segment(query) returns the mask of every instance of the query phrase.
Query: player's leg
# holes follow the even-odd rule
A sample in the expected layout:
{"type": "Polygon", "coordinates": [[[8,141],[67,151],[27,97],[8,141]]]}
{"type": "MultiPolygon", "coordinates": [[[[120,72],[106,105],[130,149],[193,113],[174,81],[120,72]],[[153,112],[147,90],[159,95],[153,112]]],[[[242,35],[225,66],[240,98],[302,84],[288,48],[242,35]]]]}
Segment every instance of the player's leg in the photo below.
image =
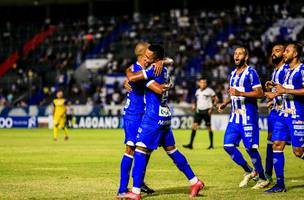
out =
{"type": "Polygon", "coordinates": [[[133,146],[126,145],[125,153],[124,154],[121,160],[120,169],[120,184],[119,189],[117,195],[118,199],[121,196],[125,195],[128,191],[128,185],[130,177],[130,173],[133,161],[135,147],[133,146]]]}
{"type": "Polygon", "coordinates": [[[224,136],[224,150],[229,154],[231,158],[235,163],[241,167],[242,167],[245,172],[244,176],[242,181],[240,182],[239,187],[244,188],[242,187],[247,187],[249,181],[256,176],[256,174],[253,169],[247,162],[244,158],[240,151],[235,147],[239,145],[239,143],[241,138],[240,125],[232,123],[229,123],[224,136]]]}
{"type": "Polygon", "coordinates": [[[213,143],[213,132],[211,128],[211,117],[208,112],[207,110],[205,114],[204,112],[204,118],[205,124],[207,128],[209,136],[210,144],[208,148],[206,149],[210,149],[209,150],[214,148],[213,143]]]}
{"type": "Polygon", "coordinates": [[[140,127],[138,130],[138,137],[136,143],[136,148],[134,154],[134,164],[132,172],[133,182],[132,192],[129,192],[126,196],[131,199],[136,199],[140,198],[141,187],[143,182],[145,172],[147,165],[148,158],[147,154],[149,154],[158,147],[160,137],[159,126],[157,122],[154,124],[142,122],[140,127]]]}
{"type": "Polygon", "coordinates": [[[121,160],[120,169],[120,184],[119,189],[117,195],[118,198],[124,198],[124,196],[128,191],[128,185],[130,177],[130,173],[132,166],[134,157],[134,153],[136,140],[136,136],[139,124],[139,122],[134,122],[136,121],[125,119],[124,117],[124,128],[125,138],[124,143],[126,147],[124,154],[121,160]]]}
{"type": "Polygon", "coordinates": [[[175,142],[173,134],[171,128],[162,134],[162,138],[160,140],[160,144],[161,144],[168,155],[173,161],[179,170],[186,176],[189,181],[189,182],[191,186],[190,198],[191,197],[197,196],[199,192],[204,186],[203,182],[198,179],[195,175],[188,162],[184,155],[175,147],[175,142]]]}
{"type": "Polygon", "coordinates": [[[272,110],[269,115],[268,118],[268,130],[267,143],[266,152],[265,169],[265,175],[267,179],[271,182],[272,182],[273,162],[273,151],[272,147],[273,143],[271,139],[273,130],[274,129],[274,125],[277,115],[277,111],[273,110],[272,110]]]}
{"type": "Polygon", "coordinates": [[[202,117],[201,113],[197,112],[195,112],[194,118],[194,122],[192,126],[192,128],[190,140],[189,144],[185,145],[182,146],[185,148],[193,149],[193,142],[196,135],[196,132],[198,128],[201,123],[202,119],[202,117]]]}
{"type": "Polygon", "coordinates": [[[266,178],[265,176],[264,169],[262,163],[261,157],[258,151],[259,141],[259,128],[257,124],[252,124],[250,125],[243,125],[242,128],[242,139],[247,152],[251,159],[253,166],[254,164],[255,169],[259,176],[259,179],[257,183],[252,189],[259,189],[267,187],[270,183],[266,178]]]}
{"type": "Polygon", "coordinates": [[[54,117],[53,124],[53,137],[54,141],[57,141],[58,139],[58,134],[59,120],[57,117],[54,117]]]}
{"type": "Polygon", "coordinates": [[[68,140],[69,139],[67,126],[66,125],[66,119],[67,118],[63,117],[60,122],[60,126],[63,131],[65,136],[64,135],[64,140],[68,140]]]}
{"type": "Polygon", "coordinates": [[[286,119],[283,118],[285,117],[278,117],[277,121],[275,122],[274,129],[272,134],[273,148],[273,159],[274,167],[276,175],[276,183],[271,189],[264,191],[269,193],[278,192],[284,192],[286,191],[285,187],[284,178],[284,166],[285,162],[284,153],[284,149],[287,141],[290,141],[290,134],[288,129],[288,125],[286,123],[286,119]]]}

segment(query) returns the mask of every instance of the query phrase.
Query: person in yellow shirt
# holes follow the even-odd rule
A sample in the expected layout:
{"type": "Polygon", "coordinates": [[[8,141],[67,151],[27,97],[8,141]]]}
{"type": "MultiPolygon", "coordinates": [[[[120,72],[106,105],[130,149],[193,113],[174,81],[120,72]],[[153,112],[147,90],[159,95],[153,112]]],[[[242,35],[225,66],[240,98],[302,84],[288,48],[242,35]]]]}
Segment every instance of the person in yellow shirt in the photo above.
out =
{"type": "Polygon", "coordinates": [[[66,102],[67,102],[63,97],[63,92],[62,90],[58,90],[56,94],[56,97],[53,101],[53,105],[54,107],[53,112],[53,116],[54,128],[53,126],[54,141],[57,141],[58,139],[58,130],[61,129],[63,130],[65,135],[64,140],[68,140],[69,139],[68,135],[68,131],[66,125],[66,113],[67,109],[66,102]]]}

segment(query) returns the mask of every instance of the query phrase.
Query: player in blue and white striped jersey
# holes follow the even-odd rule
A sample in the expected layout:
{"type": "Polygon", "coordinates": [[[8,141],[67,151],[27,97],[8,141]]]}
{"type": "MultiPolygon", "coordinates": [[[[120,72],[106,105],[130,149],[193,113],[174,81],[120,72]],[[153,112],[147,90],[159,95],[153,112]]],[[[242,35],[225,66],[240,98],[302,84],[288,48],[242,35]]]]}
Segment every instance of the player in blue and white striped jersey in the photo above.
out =
{"type": "Polygon", "coordinates": [[[267,139],[268,141],[267,143],[265,173],[266,177],[271,183],[272,181],[273,161],[273,152],[272,145],[273,143],[271,139],[274,126],[275,122],[278,117],[280,110],[282,110],[282,96],[276,94],[275,85],[278,84],[283,84],[285,75],[289,67],[284,61],[283,59],[283,55],[285,48],[285,46],[281,44],[278,44],[274,46],[273,45],[271,57],[273,66],[274,66],[273,72],[271,78],[271,80],[266,82],[265,87],[266,85],[266,89],[270,92],[265,92],[265,96],[267,97],[269,101],[268,103],[270,110],[270,112],[268,118],[268,135],[267,139]]]}
{"type": "Polygon", "coordinates": [[[285,192],[284,173],[284,164],[285,160],[283,151],[287,142],[291,142],[294,154],[299,158],[304,159],[304,64],[300,60],[303,50],[301,45],[293,43],[288,45],[285,50],[283,55],[285,64],[286,62],[290,67],[285,76],[283,85],[279,84],[275,86],[277,94],[283,96],[282,109],[276,122],[274,128],[272,135],[272,140],[274,141],[273,148],[273,153],[274,167],[276,174],[277,183],[274,187],[265,191],[270,193],[277,192],[285,192]]]}
{"type": "Polygon", "coordinates": [[[263,97],[263,92],[258,75],[254,69],[247,65],[248,55],[247,49],[243,47],[237,47],[234,52],[234,60],[236,68],[230,75],[230,84],[229,93],[231,97],[230,101],[224,103],[219,106],[219,111],[223,110],[231,101],[231,113],[227,129],[226,130],[224,138],[224,149],[231,157],[233,161],[243,168],[245,172],[244,179],[240,182],[239,187],[247,187],[249,180],[259,175],[259,180],[253,189],[258,189],[263,188],[269,185],[269,181],[265,177],[260,155],[258,151],[259,139],[258,114],[257,99],[263,97]],[[247,152],[249,155],[256,170],[255,172],[248,164],[240,152],[236,147],[238,146],[241,139],[242,139],[247,152]]]}

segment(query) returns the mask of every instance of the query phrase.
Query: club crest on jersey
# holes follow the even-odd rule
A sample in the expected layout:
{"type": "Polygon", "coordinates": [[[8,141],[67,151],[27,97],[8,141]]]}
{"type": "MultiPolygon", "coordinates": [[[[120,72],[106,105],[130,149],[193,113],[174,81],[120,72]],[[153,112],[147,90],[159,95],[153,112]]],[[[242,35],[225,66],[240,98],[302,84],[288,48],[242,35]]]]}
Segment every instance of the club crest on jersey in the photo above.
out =
{"type": "Polygon", "coordinates": [[[171,113],[169,108],[168,107],[164,107],[160,106],[159,109],[159,116],[163,117],[167,117],[171,116],[171,113]]]}

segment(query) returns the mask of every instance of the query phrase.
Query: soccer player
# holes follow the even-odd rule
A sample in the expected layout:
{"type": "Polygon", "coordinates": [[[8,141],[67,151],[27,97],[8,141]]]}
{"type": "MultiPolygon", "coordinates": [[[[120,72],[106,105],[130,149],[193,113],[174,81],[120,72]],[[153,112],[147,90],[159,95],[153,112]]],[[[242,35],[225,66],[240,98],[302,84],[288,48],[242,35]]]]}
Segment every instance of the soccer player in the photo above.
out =
{"type": "MultiPolygon", "coordinates": [[[[121,161],[120,171],[120,186],[117,194],[117,198],[124,198],[129,189],[127,188],[129,180],[131,167],[132,167],[134,151],[135,148],[137,131],[141,123],[145,108],[144,96],[145,82],[143,81],[138,82],[130,82],[131,89],[128,93],[127,100],[125,105],[123,114],[124,124],[125,140],[126,148],[125,152],[121,161]]],[[[149,43],[143,42],[139,42],[136,46],[134,52],[137,58],[137,62],[131,66],[131,72],[137,72],[142,70],[146,68],[146,63],[144,57],[145,52],[149,45],[149,43]]],[[[143,192],[150,193],[154,193],[154,190],[150,188],[143,182],[141,188],[143,192]]]]}
{"type": "Polygon", "coordinates": [[[186,145],[183,145],[183,147],[191,149],[193,149],[193,143],[196,133],[197,130],[203,119],[204,121],[209,133],[210,144],[208,148],[206,149],[212,149],[214,148],[213,143],[213,132],[211,128],[211,114],[213,109],[213,105],[216,105],[218,100],[214,90],[207,86],[207,81],[204,77],[199,80],[199,89],[197,89],[195,95],[196,99],[195,103],[192,106],[192,108],[195,112],[194,117],[194,121],[191,134],[190,143],[186,145]]]}
{"type": "Polygon", "coordinates": [[[271,182],[272,182],[273,160],[273,151],[272,147],[273,143],[271,139],[273,130],[274,129],[274,125],[279,113],[282,108],[282,96],[277,96],[277,93],[275,91],[275,85],[278,84],[283,84],[284,80],[284,77],[289,67],[289,66],[285,64],[283,57],[284,49],[285,51],[285,46],[281,44],[278,44],[274,46],[273,45],[271,57],[274,68],[271,79],[271,81],[267,81],[265,85],[267,90],[271,92],[265,92],[265,96],[269,99],[269,103],[270,111],[268,118],[268,131],[266,156],[265,175],[267,179],[271,182]]]}
{"type": "MultiPolygon", "coordinates": [[[[191,185],[190,197],[194,197],[197,196],[199,191],[203,188],[203,184],[194,174],[186,159],[178,150],[175,146],[174,138],[171,127],[171,113],[167,104],[168,94],[167,88],[168,90],[169,75],[166,67],[164,67],[159,76],[153,77],[153,67],[133,75],[128,78],[132,81],[139,80],[143,78],[149,79],[152,78],[146,85],[148,89],[146,91],[146,110],[142,122],[138,131],[136,147],[134,155],[134,165],[132,173],[133,179],[133,186],[132,191],[127,194],[126,198],[135,200],[139,200],[141,198],[140,194],[141,190],[140,187],[143,180],[143,176],[147,163],[147,154],[149,154],[159,146],[163,146],[167,153],[174,162],[180,171],[184,173],[188,179],[191,185]]],[[[158,45],[150,45],[145,54],[145,58],[148,64],[158,62],[164,58],[164,50],[162,46],[158,45]]]]}
{"type": "Polygon", "coordinates": [[[56,93],[56,97],[58,97],[53,100],[53,107],[54,105],[53,114],[53,125],[54,123],[53,131],[54,141],[56,142],[58,139],[58,129],[62,129],[63,130],[65,135],[64,140],[68,140],[69,139],[68,135],[68,131],[66,125],[66,105],[67,101],[63,98],[63,92],[62,90],[58,90],[56,93]]]}
{"type": "Polygon", "coordinates": [[[304,159],[304,64],[299,61],[302,54],[302,47],[295,43],[287,45],[283,55],[285,63],[290,67],[285,76],[283,85],[279,84],[275,86],[278,95],[282,95],[283,99],[282,103],[283,107],[275,124],[272,135],[273,145],[273,157],[277,183],[271,189],[264,191],[269,193],[280,192],[286,192],[284,180],[284,162],[285,162],[283,150],[287,142],[292,144],[294,154],[299,158],[304,159]]]}
{"type": "Polygon", "coordinates": [[[259,179],[256,185],[251,188],[256,189],[263,188],[269,185],[269,181],[265,177],[264,171],[260,155],[258,151],[259,138],[258,115],[257,98],[263,97],[263,92],[258,75],[254,69],[247,65],[248,55],[247,49],[243,47],[237,47],[234,52],[234,60],[236,69],[231,72],[229,93],[231,98],[230,101],[224,103],[219,106],[219,113],[231,102],[231,113],[228,125],[224,137],[224,149],[231,157],[233,161],[244,169],[245,173],[243,180],[240,182],[239,187],[247,187],[249,181],[256,176],[259,175],[259,179]],[[247,152],[248,153],[255,168],[256,173],[248,164],[236,146],[238,146],[241,139],[242,139],[247,152]]]}

